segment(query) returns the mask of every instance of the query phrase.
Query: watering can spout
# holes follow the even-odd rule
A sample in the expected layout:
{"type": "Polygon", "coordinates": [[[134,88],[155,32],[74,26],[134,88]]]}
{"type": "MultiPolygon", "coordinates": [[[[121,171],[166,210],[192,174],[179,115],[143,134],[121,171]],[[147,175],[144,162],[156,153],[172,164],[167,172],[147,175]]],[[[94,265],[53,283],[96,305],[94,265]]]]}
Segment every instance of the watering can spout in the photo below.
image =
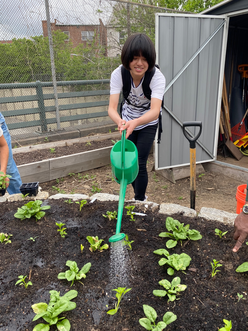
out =
{"type": "Polygon", "coordinates": [[[122,139],[115,144],[112,149],[110,153],[111,166],[113,175],[115,179],[120,185],[120,189],[118,210],[116,230],[116,234],[108,239],[111,242],[115,242],[124,239],[125,235],[124,233],[120,233],[121,227],[121,223],[123,212],[125,197],[126,189],[127,185],[133,182],[136,178],[139,170],[138,163],[138,154],[137,149],[133,142],[125,139],[126,131],[125,129],[122,134],[122,139]]]}

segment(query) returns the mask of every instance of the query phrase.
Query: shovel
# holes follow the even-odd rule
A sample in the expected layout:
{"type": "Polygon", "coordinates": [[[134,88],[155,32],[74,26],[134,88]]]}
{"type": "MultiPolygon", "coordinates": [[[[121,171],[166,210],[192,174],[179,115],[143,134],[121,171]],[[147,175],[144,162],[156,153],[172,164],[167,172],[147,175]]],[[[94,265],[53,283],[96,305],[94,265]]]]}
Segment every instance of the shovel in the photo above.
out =
{"type": "Polygon", "coordinates": [[[120,184],[120,189],[118,209],[116,229],[116,234],[109,238],[109,242],[116,242],[121,240],[125,238],[125,233],[120,233],[121,227],[121,223],[123,212],[125,197],[126,189],[127,185],[133,182],[136,178],[138,174],[139,169],[138,162],[138,152],[136,147],[132,141],[125,139],[126,133],[125,129],[122,133],[122,139],[115,144],[111,150],[110,154],[111,166],[113,175],[116,182],[120,184]]]}
{"type": "Polygon", "coordinates": [[[201,135],[202,127],[202,122],[196,121],[194,122],[184,122],[183,125],[183,131],[184,135],[188,140],[190,144],[190,208],[195,209],[195,205],[196,187],[196,142],[200,135],[201,135]],[[199,131],[196,136],[193,136],[186,128],[188,127],[199,127],[199,131]]]}

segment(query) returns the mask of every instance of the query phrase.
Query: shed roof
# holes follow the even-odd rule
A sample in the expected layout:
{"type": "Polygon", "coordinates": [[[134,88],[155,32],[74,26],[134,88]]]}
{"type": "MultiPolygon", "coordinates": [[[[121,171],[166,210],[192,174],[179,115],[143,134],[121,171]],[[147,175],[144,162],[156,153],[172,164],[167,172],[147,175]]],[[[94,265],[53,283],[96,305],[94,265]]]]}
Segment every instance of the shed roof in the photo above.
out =
{"type": "Polygon", "coordinates": [[[221,15],[244,10],[248,10],[248,1],[246,0],[226,0],[222,2],[202,12],[201,14],[214,15],[221,15]]]}

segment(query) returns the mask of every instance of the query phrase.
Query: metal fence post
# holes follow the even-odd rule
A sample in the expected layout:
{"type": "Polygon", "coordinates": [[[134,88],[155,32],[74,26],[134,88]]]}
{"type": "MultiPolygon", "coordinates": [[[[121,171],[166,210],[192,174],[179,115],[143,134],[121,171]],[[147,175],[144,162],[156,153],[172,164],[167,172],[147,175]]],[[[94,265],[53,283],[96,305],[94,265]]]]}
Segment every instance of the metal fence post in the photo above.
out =
{"type": "Polygon", "coordinates": [[[38,104],[40,117],[41,127],[41,131],[43,132],[47,132],[47,125],[45,109],[44,99],[43,94],[42,85],[40,81],[36,81],[36,91],[38,99],[38,104]]]}

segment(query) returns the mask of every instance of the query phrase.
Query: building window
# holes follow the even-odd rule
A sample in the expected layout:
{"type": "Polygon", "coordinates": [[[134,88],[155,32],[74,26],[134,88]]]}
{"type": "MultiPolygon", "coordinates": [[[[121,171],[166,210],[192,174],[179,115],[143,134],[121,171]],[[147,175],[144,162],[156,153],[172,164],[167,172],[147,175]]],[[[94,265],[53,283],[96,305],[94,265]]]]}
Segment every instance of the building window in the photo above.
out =
{"type": "Polygon", "coordinates": [[[69,41],[70,36],[70,32],[68,31],[64,31],[62,32],[68,36],[68,38],[64,40],[66,41],[69,41]]]}
{"type": "Polygon", "coordinates": [[[81,37],[82,41],[92,41],[94,37],[94,31],[81,31],[81,37]]]}

